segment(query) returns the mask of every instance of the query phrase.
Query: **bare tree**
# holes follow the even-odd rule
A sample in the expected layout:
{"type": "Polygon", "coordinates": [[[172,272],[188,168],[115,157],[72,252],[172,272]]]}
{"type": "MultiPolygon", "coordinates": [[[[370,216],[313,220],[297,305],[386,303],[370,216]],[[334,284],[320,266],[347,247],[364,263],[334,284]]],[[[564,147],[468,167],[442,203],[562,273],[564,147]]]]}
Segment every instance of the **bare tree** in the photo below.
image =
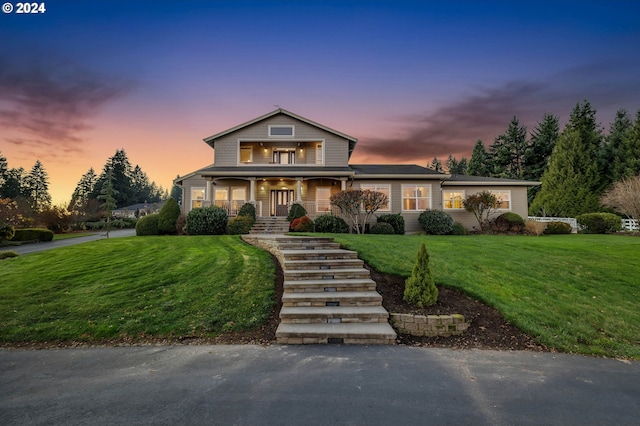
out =
{"type": "Polygon", "coordinates": [[[365,229],[368,222],[374,213],[380,209],[388,206],[389,200],[388,196],[381,192],[370,190],[362,190],[362,207],[364,211],[365,215],[363,221],[363,229],[365,229]]]}
{"type": "Polygon", "coordinates": [[[612,207],[616,211],[625,215],[632,219],[640,220],[640,175],[637,176],[623,179],[615,183],[612,188],[603,195],[601,199],[601,203],[606,206],[612,207]]]}
{"type": "Polygon", "coordinates": [[[479,224],[481,230],[484,231],[488,228],[488,221],[489,217],[499,206],[499,202],[496,196],[489,191],[485,191],[467,196],[463,201],[463,205],[466,211],[473,213],[479,224]]]}
{"type": "Polygon", "coordinates": [[[331,204],[339,208],[341,212],[351,223],[352,228],[359,234],[363,233],[369,220],[374,213],[380,209],[388,205],[388,196],[381,192],[369,190],[349,190],[341,191],[331,196],[330,200],[331,204]],[[361,213],[364,213],[361,224],[360,222],[361,213]]]}

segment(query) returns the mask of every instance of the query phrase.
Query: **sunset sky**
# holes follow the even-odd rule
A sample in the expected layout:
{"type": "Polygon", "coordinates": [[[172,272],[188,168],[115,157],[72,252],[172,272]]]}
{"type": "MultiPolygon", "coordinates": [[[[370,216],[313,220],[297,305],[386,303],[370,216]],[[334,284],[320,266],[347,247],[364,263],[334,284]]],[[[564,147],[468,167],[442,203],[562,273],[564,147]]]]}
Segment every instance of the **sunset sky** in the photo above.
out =
{"type": "Polygon", "coordinates": [[[68,201],[79,178],[92,166],[99,174],[107,158],[123,147],[133,165],[137,164],[158,184],[170,189],[173,178],[213,163],[213,150],[201,139],[281,107],[359,139],[352,163],[429,163],[435,155],[444,160],[449,154],[470,156],[475,140],[482,139],[488,147],[515,115],[531,130],[546,112],[556,114],[563,125],[575,104],[587,98],[596,110],[599,121],[607,130],[616,110],[623,107],[633,114],[640,108],[640,1],[346,1],[160,1],[73,1],[47,0],[42,14],[0,13],[0,149],[11,167],[24,167],[28,172],[38,158],[48,172],[53,203],[68,201]]]}

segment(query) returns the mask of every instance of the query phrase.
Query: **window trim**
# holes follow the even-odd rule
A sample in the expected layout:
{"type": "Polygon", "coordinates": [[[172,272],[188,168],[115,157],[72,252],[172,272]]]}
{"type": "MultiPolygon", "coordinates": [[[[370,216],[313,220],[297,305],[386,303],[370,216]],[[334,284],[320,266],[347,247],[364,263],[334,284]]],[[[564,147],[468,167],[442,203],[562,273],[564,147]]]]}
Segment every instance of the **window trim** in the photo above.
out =
{"type": "Polygon", "coordinates": [[[294,138],[295,136],[295,125],[269,125],[268,128],[268,137],[271,138],[294,138]],[[272,129],[275,128],[290,128],[291,130],[291,135],[285,134],[272,134],[272,129]]]}
{"type": "Polygon", "coordinates": [[[191,187],[190,194],[190,202],[191,210],[195,208],[201,208],[204,207],[204,202],[206,199],[206,187],[201,187],[197,186],[199,187],[191,187]],[[202,191],[202,198],[194,198],[194,191],[202,191]],[[196,201],[200,201],[201,205],[198,207],[195,206],[194,203],[196,201]]]}
{"type": "Polygon", "coordinates": [[[391,211],[392,201],[391,188],[391,184],[365,184],[361,183],[360,185],[360,189],[362,190],[367,189],[379,192],[382,192],[377,190],[378,187],[386,187],[388,190],[388,204],[386,209],[381,208],[377,211],[385,212],[389,212],[391,211]],[[373,187],[373,189],[370,188],[373,187]]]}
{"type": "Polygon", "coordinates": [[[316,165],[323,165],[324,163],[324,142],[320,142],[316,144],[315,150],[316,161],[316,165]],[[320,152],[320,155],[318,155],[318,152],[320,152]]]}
{"type": "Polygon", "coordinates": [[[511,194],[512,196],[512,191],[510,190],[489,190],[489,193],[490,192],[498,198],[497,194],[495,193],[507,193],[508,195],[508,200],[505,202],[508,202],[508,207],[504,208],[499,206],[497,210],[504,211],[512,211],[512,199],[511,194]]]}
{"type": "Polygon", "coordinates": [[[442,193],[442,202],[443,210],[460,211],[465,210],[462,202],[466,197],[466,191],[464,190],[443,190],[442,193]],[[445,194],[446,192],[455,193],[461,193],[462,195],[461,203],[461,207],[458,208],[454,207],[445,207],[446,197],[445,199],[445,194]]]}
{"type": "Polygon", "coordinates": [[[423,210],[419,206],[418,199],[422,199],[426,198],[428,201],[427,209],[431,209],[432,205],[433,193],[432,184],[401,184],[401,212],[419,212],[423,210]],[[414,187],[414,196],[413,198],[416,202],[416,209],[405,209],[405,199],[410,199],[407,197],[405,197],[405,187],[414,187]],[[415,194],[418,187],[423,187],[428,188],[429,193],[428,197],[417,197],[415,194]]]}

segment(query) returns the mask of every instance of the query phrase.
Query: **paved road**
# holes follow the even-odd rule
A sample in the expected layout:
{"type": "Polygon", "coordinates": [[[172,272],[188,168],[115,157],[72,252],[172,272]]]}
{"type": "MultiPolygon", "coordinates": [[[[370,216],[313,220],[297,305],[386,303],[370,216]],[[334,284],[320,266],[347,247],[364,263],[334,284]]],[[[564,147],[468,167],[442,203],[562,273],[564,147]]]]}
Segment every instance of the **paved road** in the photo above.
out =
{"type": "Polygon", "coordinates": [[[328,425],[338,424],[389,425],[637,425],[640,420],[640,363],[561,354],[413,348],[401,346],[227,346],[221,345],[74,349],[31,351],[0,350],[0,424],[95,425],[131,424],[328,425]]]}
{"type": "MultiPolygon", "coordinates": [[[[92,235],[48,242],[37,243],[5,248],[4,250],[9,250],[14,251],[22,255],[32,253],[48,250],[55,248],[79,244],[91,241],[94,241],[106,238],[106,233],[100,232],[92,235]]],[[[109,238],[117,238],[135,236],[135,229],[124,229],[120,230],[109,231],[109,238]]]]}

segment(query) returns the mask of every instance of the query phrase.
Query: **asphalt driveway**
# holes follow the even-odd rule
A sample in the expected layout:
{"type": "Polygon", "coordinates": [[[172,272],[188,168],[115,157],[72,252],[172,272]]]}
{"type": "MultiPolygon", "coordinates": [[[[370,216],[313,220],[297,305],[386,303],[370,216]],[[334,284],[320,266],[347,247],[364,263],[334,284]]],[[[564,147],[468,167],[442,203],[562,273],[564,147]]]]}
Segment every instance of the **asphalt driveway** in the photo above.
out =
{"type": "Polygon", "coordinates": [[[611,425],[637,425],[640,414],[640,363],[551,353],[482,351],[414,348],[402,346],[221,346],[162,346],[43,350],[0,350],[0,424],[95,425],[131,424],[318,425],[348,424],[377,425],[611,425]]]}
{"type": "MultiPolygon", "coordinates": [[[[107,238],[105,232],[100,232],[88,236],[78,237],[48,242],[44,242],[4,248],[1,250],[9,250],[14,251],[21,255],[48,250],[60,247],[64,247],[107,238]]],[[[109,238],[118,238],[136,236],[135,229],[124,229],[120,230],[109,231],[109,238]]]]}

